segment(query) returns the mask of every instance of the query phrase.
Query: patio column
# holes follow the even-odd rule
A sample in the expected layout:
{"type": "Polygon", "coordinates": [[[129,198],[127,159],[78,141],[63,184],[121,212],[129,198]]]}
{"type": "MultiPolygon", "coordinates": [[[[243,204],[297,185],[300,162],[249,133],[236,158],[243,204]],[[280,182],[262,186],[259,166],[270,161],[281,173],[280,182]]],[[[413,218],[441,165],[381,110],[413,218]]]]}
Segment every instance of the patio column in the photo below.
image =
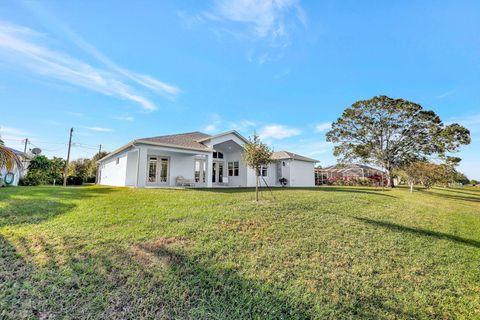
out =
{"type": "Polygon", "coordinates": [[[206,166],[207,166],[206,171],[206,185],[208,188],[212,187],[212,183],[213,157],[213,153],[211,153],[207,155],[207,159],[206,166]]]}
{"type": "Polygon", "coordinates": [[[138,164],[137,171],[138,169],[137,176],[137,187],[145,187],[146,183],[147,175],[147,147],[143,146],[139,146],[138,149],[139,150],[138,155],[138,161],[137,166],[138,164]]]}

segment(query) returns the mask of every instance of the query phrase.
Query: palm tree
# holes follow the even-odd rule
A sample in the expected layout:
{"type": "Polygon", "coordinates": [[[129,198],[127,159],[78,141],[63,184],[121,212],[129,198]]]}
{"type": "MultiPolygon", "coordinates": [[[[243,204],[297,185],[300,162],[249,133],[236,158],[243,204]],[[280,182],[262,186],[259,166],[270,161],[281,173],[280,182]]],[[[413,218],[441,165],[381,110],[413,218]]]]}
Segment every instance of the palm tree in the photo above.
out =
{"type": "Polygon", "coordinates": [[[3,141],[0,137],[0,168],[6,167],[7,171],[12,171],[16,165],[18,169],[23,167],[21,160],[18,155],[14,153],[11,149],[6,147],[3,141]]]}

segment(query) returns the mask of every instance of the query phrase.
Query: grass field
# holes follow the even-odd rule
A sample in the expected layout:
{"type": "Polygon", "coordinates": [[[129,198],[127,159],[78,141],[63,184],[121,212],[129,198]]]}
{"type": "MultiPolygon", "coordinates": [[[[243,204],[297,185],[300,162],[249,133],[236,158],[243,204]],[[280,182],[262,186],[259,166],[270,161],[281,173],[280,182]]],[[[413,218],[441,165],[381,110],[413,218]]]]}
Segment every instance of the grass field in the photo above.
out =
{"type": "Polygon", "coordinates": [[[264,202],[255,204],[253,191],[248,189],[184,190],[155,190],[97,187],[58,188],[50,187],[0,188],[0,318],[80,318],[235,319],[416,318],[469,319],[480,318],[480,189],[436,189],[409,194],[405,188],[383,191],[365,187],[330,187],[310,189],[276,189],[274,201],[270,192],[263,191],[264,202]]]}

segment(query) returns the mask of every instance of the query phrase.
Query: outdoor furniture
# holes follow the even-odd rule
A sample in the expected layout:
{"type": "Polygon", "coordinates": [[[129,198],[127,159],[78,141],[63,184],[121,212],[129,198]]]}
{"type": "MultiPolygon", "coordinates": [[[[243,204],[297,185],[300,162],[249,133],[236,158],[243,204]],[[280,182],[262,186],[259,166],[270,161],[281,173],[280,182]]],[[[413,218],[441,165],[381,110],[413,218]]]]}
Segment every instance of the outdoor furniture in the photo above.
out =
{"type": "Polygon", "coordinates": [[[195,184],[193,180],[187,179],[182,176],[178,176],[176,179],[176,185],[179,186],[194,186],[195,184]]]}

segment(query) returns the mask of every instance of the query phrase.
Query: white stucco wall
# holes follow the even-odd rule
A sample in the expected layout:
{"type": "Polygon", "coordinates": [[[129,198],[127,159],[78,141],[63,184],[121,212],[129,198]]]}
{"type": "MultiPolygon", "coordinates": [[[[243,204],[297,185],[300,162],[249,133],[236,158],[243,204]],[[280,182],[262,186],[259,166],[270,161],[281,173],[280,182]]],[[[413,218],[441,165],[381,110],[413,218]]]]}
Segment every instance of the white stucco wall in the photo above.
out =
{"type": "Polygon", "coordinates": [[[225,164],[225,176],[228,177],[228,185],[231,186],[246,186],[247,184],[247,169],[244,163],[242,156],[242,152],[241,151],[238,151],[229,153],[225,152],[224,154],[225,164]],[[230,162],[231,161],[238,161],[239,163],[239,175],[237,176],[228,176],[228,162],[230,162]]]}
{"type": "Polygon", "coordinates": [[[289,186],[296,187],[315,187],[314,170],[314,162],[309,162],[297,160],[291,161],[289,166],[290,172],[289,186]]]}
{"type": "Polygon", "coordinates": [[[116,155],[109,158],[99,163],[100,175],[100,185],[119,186],[126,186],[127,157],[128,151],[126,150],[116,155]],[[119,161],[117,165],[117,157],[119,161]]]}
{"type": "Polygon", "coordinates": [[[139,153],[138,149],[135,149],[127,153],[126,177],[126,181],[125,185],[128,186],[136,186],[137,179],[138,157],[139,153]]]}
{"type": "MultiPolygon", "coordinates": [[[[21,176],[21,172],[17,166],[15,165],[12,171],[11,171],[14,175],[13,183],[10,185],[14,186],[17,186],[19,182],[19,180],[21,176]]],[[[5,179],[5,175],[10,171],[7,171],[5,167],[2,167],[0,170],[0,176],[3,182],[5,179]]]]}

